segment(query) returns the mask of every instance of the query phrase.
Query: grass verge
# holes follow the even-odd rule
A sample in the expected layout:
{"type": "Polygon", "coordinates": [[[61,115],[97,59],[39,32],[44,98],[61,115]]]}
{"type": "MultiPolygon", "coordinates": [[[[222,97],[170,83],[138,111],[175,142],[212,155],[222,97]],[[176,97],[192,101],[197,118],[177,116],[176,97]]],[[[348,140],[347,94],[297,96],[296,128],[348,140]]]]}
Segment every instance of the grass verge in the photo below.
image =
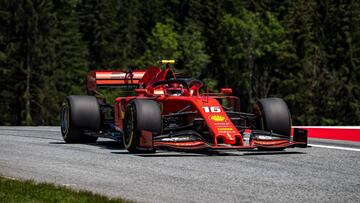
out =
{"type": "Polygon", "coordinates": [[[36,183],[33,181],[29,181],[17,180],[1,177],[0,178],[0,202],[12,203],[16,203],[20,202],[25,203],[31,202],[32,203],[46,203],[50,202],[63,203],[124,203],[129,203],[133,201],[131,201],[118,198],[116,199],[111,199],[105,196],[86,191],[77,191],[67,188],[63,186],[56,186],[52,184],[44,183],[36,183]]]}

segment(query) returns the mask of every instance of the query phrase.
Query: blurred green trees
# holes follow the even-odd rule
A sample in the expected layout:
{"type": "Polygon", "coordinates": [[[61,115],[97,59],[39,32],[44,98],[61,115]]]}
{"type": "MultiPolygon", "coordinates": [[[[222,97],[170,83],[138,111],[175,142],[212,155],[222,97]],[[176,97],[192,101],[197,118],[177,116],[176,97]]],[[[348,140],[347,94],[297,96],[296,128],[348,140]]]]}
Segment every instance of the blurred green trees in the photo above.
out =
{"type": "Polygon", "coordinates": [[[242,0],[208,1],[203,0],[171,1],[159,0],[152,1],[126,0],[0,0],[0,125],[58,125],[60,104],[66,95],[85,93],[84,78],[87,71],[95,69],[126,69],[128,65],[135,65],[142,69],[150,65],[156,65],[159,59],[177,59],[176,71],[203,80],[212,91],[222,87],[232,87],[236,95],[240,96],[244,112],[251,110],[251,104],[258,98],[275,96],[284,98],[292,111],[293,125],[359,125],[360,118],[360,2],[353,0],[336,2],[328,0],[323,1],[289,0],[246,1],[242,0]]]}

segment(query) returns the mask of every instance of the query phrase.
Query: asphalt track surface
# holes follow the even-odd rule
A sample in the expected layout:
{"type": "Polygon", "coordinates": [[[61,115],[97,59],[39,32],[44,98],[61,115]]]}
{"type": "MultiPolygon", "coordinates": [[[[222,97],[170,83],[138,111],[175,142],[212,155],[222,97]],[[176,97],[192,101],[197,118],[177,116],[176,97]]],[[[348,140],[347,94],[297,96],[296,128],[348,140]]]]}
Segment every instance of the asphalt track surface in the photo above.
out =
{"type": "Polygon", "coordinates": [[[360,202],[360,142],[349,142],[311,139],[310,143],[319,146],[328,146],[337,148],[312,147],[304,149],[297,148],[278,153],[272,152],[265,153],[253,152],[230,152],[219,154],[201,154],[160,151],[155,154],[132,155],[120,148],[118,143],[105,139],[101,139],[95,144],[64,144],[58,127],[0,127],[0,175],[24,179],[31,179],[41,182],[50,182],[78,189],[86,189],[113,197],[122,197],[142,202],[360,202]]]}

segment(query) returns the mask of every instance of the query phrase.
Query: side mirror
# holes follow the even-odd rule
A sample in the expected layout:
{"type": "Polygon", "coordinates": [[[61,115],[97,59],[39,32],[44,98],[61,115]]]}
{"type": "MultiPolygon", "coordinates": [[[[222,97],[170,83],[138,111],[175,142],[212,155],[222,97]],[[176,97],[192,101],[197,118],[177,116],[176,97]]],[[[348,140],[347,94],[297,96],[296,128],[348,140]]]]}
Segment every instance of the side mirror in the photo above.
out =
{"type": "Polygon", "coordinates": [[[232,89],[230,88],[221,88],[220,92],[222,93],[220,94],[227,95],[231,95],[232,93],[232,89]]]}

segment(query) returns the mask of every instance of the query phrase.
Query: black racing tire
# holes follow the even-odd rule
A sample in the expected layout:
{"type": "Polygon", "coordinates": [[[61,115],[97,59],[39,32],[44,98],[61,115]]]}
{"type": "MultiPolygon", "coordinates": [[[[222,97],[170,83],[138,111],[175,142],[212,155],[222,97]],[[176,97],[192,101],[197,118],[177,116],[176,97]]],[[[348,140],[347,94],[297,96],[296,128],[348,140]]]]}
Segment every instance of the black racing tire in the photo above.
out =
{"type": "Polygon", "coordinates": [[[256,125],[257,129],[268,131],[270,131],[286,136],[290,138],[291,130],[291,116],[287,104],[280,98],[265,98],[263,99],[259,99],[254,106],[253,112],[257,118],[256,125]]]}
{"type": "Polygon", "coordinates": [[[92,130],[96,131],[100,129],[101,121],[100,107],[97,101],[96,97],[90,96],[73,96],[75,95],[66,97],[66,98],[62,105],[61,114],[61,131],[63,139],[67,143],[92,143],[97,141],[98,137],[90,136],[84,134],[84,130],[92,130]]]}
{"type": "Polygon", "coordinates": [[[131,153],[155,152],[155,149],[143,150],[139,149],[138,147],[140,143],[141,130],[151,131],[154,134],[161,134],[161,114],[160,107],[158,103],[152,100],[143,100],[135,99],[130,102],[126,107],[125,115],[124,120],[124,129],[123,142],[126,149],[131,153]]]}

